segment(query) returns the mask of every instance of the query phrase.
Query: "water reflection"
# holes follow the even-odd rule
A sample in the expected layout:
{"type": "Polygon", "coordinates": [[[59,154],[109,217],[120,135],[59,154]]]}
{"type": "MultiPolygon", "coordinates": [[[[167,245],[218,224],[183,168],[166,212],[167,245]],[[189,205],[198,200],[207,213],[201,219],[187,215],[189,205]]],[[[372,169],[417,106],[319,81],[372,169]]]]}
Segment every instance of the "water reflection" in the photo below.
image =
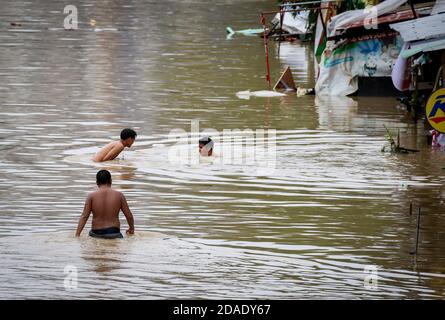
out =
{"type": "MultiPolygon", "coordinates": [[[[226,41],[225,26],[232,25],[239,29],[255,27],[259,9],[273,9],[275,4],[264,1],[220,1],[209,7],[206,1],[186,1],[167,3],[76,1],[82,18],[80,31],[63,32],[60,3],[52,1],[10,1],[3,1],[0,19],[21,21],[22,29],[0,28],[0,60],[0,196],[3,201],[3,213],[0,217],[0,246],[2,250],[0,298],[36,297],[139,298],[443,298],[445,264],[444,231],[443,153],[433,151],[424,142],[422,123],[414,123],[394,99],[335,98],[296,97],[237,99],[236,91],[265,89],[264,49],[260,38],[239,36],[226,41]],[[168,162],[169,132],[173,129],[190,130],[190,120],[199,120],[202,129],[277,129],[277,160],[275,174],[258,174],[256,167],[231,164],[181,166],[168,162]],[[142,236],[133,240],[104,244],[71,238],[87,194],[95,189],[95,174],[101,167],[111,170],[115,187],[124,191],[136,219],[136,229],[142,236]],[[124,126],[138,130],[137,143],[118,160],[104,164],[92,164],[90,157],[98,147],[117,137],[124,126]],[[421,150],[417,154],[395,155],[379,151],[386,142],[384,125],[401,132],[401,145],[421,150]],[[423,208],[420,253],[415,260],[410,254],[415,233],[415,215],[409,215],[409,202],[423,208]],[[66,291],[63,286],[63,269],[67,264],[76,265],[80,273],[78,291],[66,291]],[[379,267],[379,290],[373,291],[363,287],[364,269],[368,264],[379,267]],[[159,232],[167,238],[144,238],[143,232],[159,232]],[[158,16],[165,11],[165,20],[158,16]]],[[[311,48],[299,43],[282,43],[279,57],[276,44],[271,43],[271,66],[275,80],[285,64],[290,64],[298,85],[313,87],[311,48]]]]}
{"type": "Polygon", "coordinates": [[[108,273],[115,270],[119,270],[122,264],[128,258],[128,248],[121,245],[127,243],[123,241],[110,241],[106,242],[102,241],[90,241],[93,239],[88,239],[82,238],[80,246],[80,256],[93,271],[100,274],[103,273],[108,273]]]}

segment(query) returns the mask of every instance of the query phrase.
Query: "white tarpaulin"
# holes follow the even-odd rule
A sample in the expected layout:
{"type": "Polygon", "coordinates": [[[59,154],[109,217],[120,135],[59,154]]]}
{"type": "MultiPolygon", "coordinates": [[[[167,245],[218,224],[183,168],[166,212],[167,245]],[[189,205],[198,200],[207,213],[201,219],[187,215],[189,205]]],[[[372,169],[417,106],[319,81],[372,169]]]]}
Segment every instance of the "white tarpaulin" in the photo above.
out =
{"type": "MultiPolygon", "coordinates": [[[[391,37],[393,38],[374,39],[352,43],[336,49],[332,50],[334,46],[334,41],[328,41],[319,65],[319,76],[316,83],[315,90],[317,95],[336,95],[343,96],[351,94],[358,90],[358,77],[387,77],[391,76],[393,66],[396,61],[400,51],[402,43],[400,37],[391,37]]],[[[333,17],[327,27],[327,32],[329,36],[333,36],[338,29],[347,27],[349,24],[360,21],[368,21],[373,14],[375,18],[395,10],[408,1],[406,0],[386,0],[375,6],[371,9],[353,10],[342,13],[333,17]]]]}
{"type": "Polygon", "coordinates": [[[366,9],[352,10],[344,12],[331,18],[331,20],[327,27],[327,32],[329,37],[335,35],[336,30],[344,26],[354,22],[361,21],[365,21],[367,18],[371,23],[371,16],[376,15],[381,16],[396,9],[408,1],[406,0],[387,0],[378,4],[370,9],[366,9]]]}
{"type": "Polygon", "coordinates": [[[320,72],[315,88],[316,95],[338,95],[345,96],[354,93],[358,88],[358,77],[387,77],[391,76],[392,69],[398,57],[402,44],[401,37],[396,37],[381,39],[375,39],[353,43],[344,46],[333,51],[328,48],[333,42],[329,41],[323,54],[321,62],[319,66],[320,72]]]}
{"type": "MultiPolygon", "coordinates": [[[[404,91],[409,89],[410,83],[410,69],[408,64],[408,60],[401,55],[400,53],[393,68],[392,73],[391,75],[393,84],[396,89],[400,91],[404,91]]],[[[406,49],[408,46],[407,42],[403,46],[402,51],[406,49]]]]}
{"type": "MultiPolygon", "coordinates": [[[[308,31],[308,19],[309,11],[300,11],[294,17],[294,14],[290,12],[284,12],[283,17],[282,29],[287,32],[291,34],[306,34],[308,31]]],[[[280,23],[280,15],[278,12],[272,21],[274,23],[280,23]]]]}

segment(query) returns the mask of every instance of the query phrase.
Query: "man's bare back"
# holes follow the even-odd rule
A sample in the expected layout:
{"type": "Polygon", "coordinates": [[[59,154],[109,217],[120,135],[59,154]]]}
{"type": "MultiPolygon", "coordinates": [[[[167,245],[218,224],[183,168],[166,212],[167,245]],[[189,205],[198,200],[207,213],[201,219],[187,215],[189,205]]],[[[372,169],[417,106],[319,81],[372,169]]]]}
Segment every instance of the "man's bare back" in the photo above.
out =
{"type": "Polygon", "coordinates": [[[123,151],[125,147],[121,141],[114,141],[112,142],[111,142],[105,146],[98,152],[96,154],[93,158],[93,161],[98,162],[108,161],[114,159],[123,151]]]}
{"type": "Polygon", "coordinates": [[[133,234],[134,232],[134,219],[125,197],[122,193],[111,188],[111,177],[108,171],[102,170],[97,174],[109,175],[109,183],[103,184],[98,181],[99,190],[96,191],[89,194],[86,200],[83,212],[79,220],[76,236],[80,236],[81,233],[91,213],[93,213],[92,226],[92,231],[98,231],[112,228],[117,229],[120,233],[120,227],[119,214],[121,209],[125,216],[129,227],[126,233],[133,234]]]}
{"type": "Polygon", "coordinates": [[[98,162],[108,161],[114,159],[123,151],[125,147],[130,148],[135,141],[137,134],[134,130],[126,128],[122,130],[120,136],[121,140],[110,142],[98,152],[96,154],[93,158],[93,161],[98,162]]]}

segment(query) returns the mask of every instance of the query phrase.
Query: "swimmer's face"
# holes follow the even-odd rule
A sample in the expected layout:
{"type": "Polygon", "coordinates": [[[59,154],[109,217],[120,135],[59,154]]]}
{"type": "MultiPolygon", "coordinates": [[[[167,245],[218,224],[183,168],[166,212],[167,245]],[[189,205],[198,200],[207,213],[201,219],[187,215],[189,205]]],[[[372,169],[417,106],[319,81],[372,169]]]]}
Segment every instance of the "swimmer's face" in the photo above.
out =
{"type": "Polygon", "coordinates": [[[124,145],[129,148],[132,146],[135,141],[136,140],[132,138],[128,138],[125,140],[123,140],[124,145]]]}
{"type": "Polygon", "coordinates": [[[199,146],[199,153],[203,156],[211,156],[213,152],[213,148],[209,150],[208,151],[206,155],[206,151],[205,147],[204,149],[205,145],[200,143],[199,146]]]}

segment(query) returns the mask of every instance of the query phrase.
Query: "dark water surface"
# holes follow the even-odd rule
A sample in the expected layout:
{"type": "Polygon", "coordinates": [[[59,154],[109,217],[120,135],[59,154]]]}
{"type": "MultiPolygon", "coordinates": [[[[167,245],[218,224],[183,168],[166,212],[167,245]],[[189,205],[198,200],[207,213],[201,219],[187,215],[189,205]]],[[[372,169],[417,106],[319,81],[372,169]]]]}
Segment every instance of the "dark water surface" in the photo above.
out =
{"type": "MultiPolygon", "coordinates": [[[[393,98],[336,98],[290,95],[285,97],[238,99],[236,91],[265,89],[264,49],[260,38],[237,35],[226,40],[225,28],[229,25],[236,29],[259,28],[259,10],[274,9],[275,2],[263,1],[90,1],[71,1],[79,10],[79,31],[63,31],[63,3],[59,1],[24,1],[0,0],[0,198],[3,204],[0,219],[0,298],[355,298],[444,298],[445,281],[444,154],[425,146],[423,123],[415,124],[393,98]],[[276,129],[276,171],[262,173],[253,165],[207,163],[199,166],[178,165],[168,160],[169,132],[173,129],[190,130],[191,120],[199,120],[202,129],[276,129]],[[99,168],[111,169],[115,187],[125,193],[136,219],[137,236],[123,241],[76,240],[72,237],[87,194],[95,188],[94,177],[99,168]],[[140,133],[135,144],[121,159],[102,165],[90,163],[90,154],[111,139],[116,139],[122,127],[133,127],[140,133]],[[400,128],[402,146],[421,150],[418,154],[398,155],[380,152],[385,142],[383,123],[395,131],[400,128]],[[410,256],[415,234],[415,214],[409,215],[409,203],[422,207],[422,224],[418,257],[410,256]],[[64,289],[64,269],[68,264],[78,269],[78,289],[64,289]],[[378,288],[365,286],[366,268],[378,269],[378,288]],[[22,24],[18,27],[10,26],[10,21],[22,24]]],[[[305,43],[284,43],[279,50],[273,43],[270,48],[274,80],[284,65],[289,64],[300,87],[314,86],[312,48],[305,43]]]]}

